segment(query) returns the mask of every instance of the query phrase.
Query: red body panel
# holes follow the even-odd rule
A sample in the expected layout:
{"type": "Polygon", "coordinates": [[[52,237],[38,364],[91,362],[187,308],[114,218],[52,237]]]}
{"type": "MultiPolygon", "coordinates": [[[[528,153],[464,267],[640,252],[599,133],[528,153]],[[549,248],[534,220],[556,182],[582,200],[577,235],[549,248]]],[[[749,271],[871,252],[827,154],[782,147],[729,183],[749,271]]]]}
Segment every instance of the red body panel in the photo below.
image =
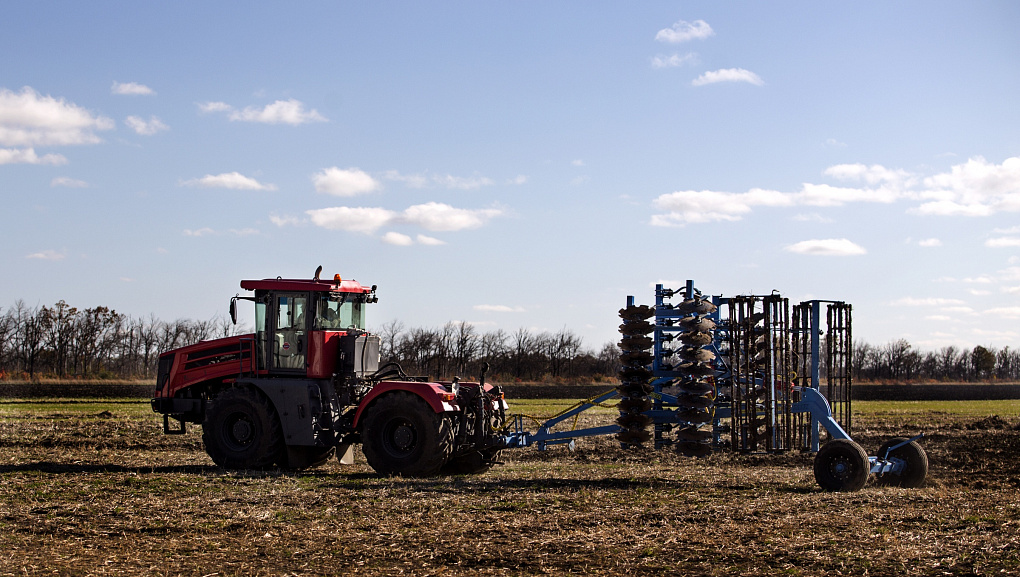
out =
{"type": "Polygon", "coordinates": [[[307,291],[330,292],[371,293],[373,289],[362,285],[354,280],[343,280],[338,284],[332,280],[273,279],[265,279],[261,280],[241,280],[240,287],[247,290],[269,290],[302,292],[307,291]]]}
{"type": "Polygon", "coordinates": [[[340,337],[347,333],[344,331],[311,331],[308,338],[307,377],[321,379],[330,378],[336,370],[336,366],[339,347],[340,337]]]}
{"type": "Polygon", "coordinates": [[[453,395],[439,383],[429,382],[383,381],[376,385],[372,389],[359,405],[355,415],[353,425],[357,427],[363,412],[375,398],[392,391],[405,391],[415,394],[423,399],[435,412],[439,413],[459,410],[456,405],[444,399],[453,395]]]}
{"type": "Polygon", "coordinates": [[[254,335],[248,334],[206,341],[164,353],[161,357],[171,356],[175,357],[169,380],[165,386],[155,392],[154,398],[169,398],[174,396],[176,392],[191,385],[208,380],[233,378],[242,373],[251,373],[253,365],[254,335]]]}

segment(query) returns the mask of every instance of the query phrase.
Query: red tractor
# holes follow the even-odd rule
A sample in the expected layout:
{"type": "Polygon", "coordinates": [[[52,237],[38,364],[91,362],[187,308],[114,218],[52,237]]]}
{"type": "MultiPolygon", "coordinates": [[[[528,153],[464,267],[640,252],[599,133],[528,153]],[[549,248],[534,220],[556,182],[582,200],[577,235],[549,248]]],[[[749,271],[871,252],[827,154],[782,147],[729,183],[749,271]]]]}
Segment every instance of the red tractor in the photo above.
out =
{"type": "Polygon", "coordinates": [[[236,323],[236,300],[255,302],[255,333],[202,342],[160,354],[152,409],[164,416],[164,433],[185,433],[187,423],[202,424],[205,449],[216,465],[231,469],[302,468],[318,466],[336,454],[341,463],[353,463],[352,446],[360,442],[369,465],[379,473],[424,476],[447,472],[477,472],[488,469],[506,443],[502,434],[507,408],[500,387],[484,384],[484,367],[479,382],[438,382],[419,377],[408,377],[395,362],[380,367],[380,338],[365,331],[365,305],[377,302],[376,289],[336,275],[332,280],[319,280],[320,266],[313,279],[242,280],[240,286],[254,295],[233,297],[230,304],[231,319],[236,323]],[[180,423],[171,428],[170,418],[180,423]]]}

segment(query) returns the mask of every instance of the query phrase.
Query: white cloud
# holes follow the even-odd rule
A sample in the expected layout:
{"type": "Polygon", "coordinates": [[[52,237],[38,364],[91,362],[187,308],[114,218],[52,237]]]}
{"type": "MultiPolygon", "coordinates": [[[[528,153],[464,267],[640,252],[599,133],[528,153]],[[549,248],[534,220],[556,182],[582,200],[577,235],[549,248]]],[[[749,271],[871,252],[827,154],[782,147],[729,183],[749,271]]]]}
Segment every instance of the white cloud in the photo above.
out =
{"type": "Polygon", "coordinates": [[[917,244],[922,247],[937,247],[942,246],[941,240],[937,238],[931,238],[927,239],[919,240],[917,244]]]}
{"type": "Polygon", "coordinates": [[[128,116],[125,120],[126,125],[140,135],[153,135],[161,131],[169,130],[169,127],[165,124],[156,116],[152,116],[148,122],[138,116],[128,116]]]}
{"type": "Polygon", "coordinates": [[[681,20],[676,22],[669,28],[663,29],[657,32],[655,40],[668,43],[681,43],[692,40],[700,39],[704,39],[714,35],[714,32],[708,23],[700,19],[693,22],[688,22],[681,20]]]}
{"type": "Polygon", "coordinates": [[[700,62],[697,53],[691,53],[683,54],[675,53],[669,56],[659,55],[652,58],[651,64],[653,68],[666,68],[679,67],[689,65],[696,65],[700,62]]]}
{"type": "Polygon", "coordinates": [[[732,68],[705,72],[697,78],[692,81],[692,86],[702,86],[710,84],[725,82],[745,82],[756,86],[760,86],[764,85],[764,81],[756,73],[740,68],[732,68]]]}
{"type": "Polygon", "coordinates": [[[379,228],[390,223],[397,217],[397,213],[383,208],[361,207],[331,207],[306,211],[313,223],[318,226],[332,230],[342,230],[369,234],[374,232],[379,228]]]}
{"type": "MultiPolygon", "coordinates": [[[[948,172],[924,177],[899,169],[890,169],[880,165],[842,164],[832,166],[823,171],[824,176],[844,181],[856,181],[863,184],[859,187],[841,187],[828,184],[804,183],[798,192],[786,192],[752,189],[743,194],[719,191],[680,191],[661,195],[653,201],[654,206],[668,213],[652,215],[651,224],[658,226],[681,226],[692,223],[740,220],[758,206],[805,206],[834,207],[860,202],[888,204],[904,200],[919,201],[918,205],[907,209],[907,213],[943,216],[987,216],[1000,212],[1020,212],[1020,157],[1005,159],[1001,165],[991,165],[979,157],[952,167],[948,172]]],[[[1015,235],[985,241],[988,247],[1013,246],[1015,235]]],[[[1011,228],[995,232],[1011,235],[1015,232],[1011,228]]]]}
{"type": "Polygon", "coordinates": [[[825,217],[817,213],[810,213],[808,214],[798,214],[793,216],[792,219],[797,222],[806,222],[829,223],[833,222],[833,219],[825,217]]]}
{"type": "Polygon", "coordinates": [[[978,296],[987,296],[991,294],[991,291],[985,290],[973,289],[969,289],[968,291],[971,295],[978,296]]]}
{"type": "Polygon", "coordinates": [[[474,305],[473,309],[478,311],[503,313],[522,312],[526,310],[522,307],[512,307],[504,305],[493,305],[483,304],[481,305],[474,305]]]}
{"type": "Polygon", "coordinates": [[[1015,247],[1020,247],[1020,237],[1000,237],[986,240],[985,246],[992,248],[1015,247]]]}
{"type": "Polygon", "coordinates": [[[924,203],[912,211],[922,215],[943,216],[964,216],[975,217],[988,216],[994,213],[994,209],[990,206],[979,204],[961,204],[953,201],[946,200],[924,203]]]}
{"type": "Polygon", "coordinates": [[[439,185],[449,189],[469,190],[491,185],[495,182],[486,177],[477,176],[467,177],[459,177],[451,175],[437,176],[432,179],[439,185]]]}
{"type": "Polygon", "coordinates": [[[75,179],[68,177],[57,177],[53,179],[52,178],[50,186],[53,187],[82,188],[86,188],[90,185],[84,181],[75,179]]]}
{"type": "Polygon", "coordinates": [[[447,243],[442,240],[420,234],[416,236],[417,243],[430,246],[437,246],[444,245],[447,243]]]}
{"type": "Polygon", "coordinates": [[[273,224],[279,227],[291,225],[297,225],[303,221],[297,217],[293,216],[281,216],[271,215],[270,220],[273,224]]]}
{"type": "Polygon", "coordinates": [[[260,230],[253,228],[244,228],[242,229],[229,229],[230,233],[236,236],[242,236],[240,237],[256,235],[260,234],[260,230]]]}
{"type": "MultiPolygon", "coordinates": [[[[382,176],[389,180],[401,182],[412,188],[424,188],[432,186],[450,189],[471,190],[495,184],[493,180],[487,177],[480,176],[462,177],[451,175],[432,175],[424,174],[406,175],[394,170],[389,170],[382,176]]],[[[523,176],[519,176],[515,178],[513,184],[523,184],[527,178],[523,176]]]]}
{"type": "Polygon", "coordinates": [[[515,185],[522,185],[528,182],[528,177],[525,175],[519,175],[509,180],[508,184],[515,185]]]}
{"type": "Polygon", "coordinates": [[[977,277],[969,277],[962,279],[962,282],[970,284],[992,284],[994,281],[990,276],[986,275],[982,275],[977,277]]]}
{"type": "Polygon", "coordinates": [[[111,90],[111,94],[124,95],[155,95],[156,93],[150,87],[134,82],[121,83],[114,81],[111,90]]]}
{"type": "Polygon", "coordinates": [[[946,216],[986,216],[999,212],[1020,212],[1020,157],[1008,158],[998,165],[990,163],[980,156],[952,167],[949,172],[940,173],[924,179],[924,190],[919,194],[923,198],[929,198],[933,201],[921,205],[916,210],[919,214],[946,216]]]}
{"type": "MultiPolygon", "coordinates": [[[[427,230],[449,232],[477,228],[482,226],[495,217],[503,214],[503,210],[497,208],[487,209],[466,209],[456,208],[442,203],[430,202],[409,207],[400,213],[387,209],[375,207],[333,207],[306,211],[314,224],[327,229],[366,233],[372,233],[385,225],[398,223],[416,225],[427,230]]],[[[425,244],[434,244],[442,242],[434,239],[419,242],[425,244]]]]}
{"type": "Polygon", "coordinates": [[[205,113],[223,112],[232,111],[233,107],[226,103],[217,101],[212,102],[200,103],[198,105],[201,111],[205,113]]]}
{"type": "Polygon", "coordinates": [[[733,193],[713,191],[679,191],[659,196],[652,202],[658,209],[669,211],[668,214],[653,215],[652,224],[658,226],[684,225],[690,223],[701,223],[719,221],[738,221],[746,214],[751,212],[753,206],[790,206],[796,203],[793,195],[759,189],[754,189],[746,193],[733,193]]]}
{"type": "Polygon", "coordinates": [[[47,249],[36,253],[29,254],[24,258],[32,259],[36,259],[54,261],[63,260],[66,256],[65,254],[51,249],[47,249]]]}
{"type": "Polygon", "coordinates": [[[834,138],[830,138],[825,141],[825,145],[831,147],[842,148],[846,148],[847,144],[834,138]]]}
{"type": "Polygon", "coordinates": [[[57,154],[47,154],[42,156],[38,156],[33,148],[21,149],[12,149],[0,148],[0,165],[7,164],[37,164],[58,165],[67,164],[67,159],[63,155],[57,154]]]}
{"type": "Polygon", "coordinates": [[[908,297],[904,297],[889,303],[893,306],[946,306],[963,305],[964,301],[953,299],[937,297],[922,298],[908,297]]]}
{"type": "Polygon", "coordinates": [[[414,244],[414,240],[409,236],[399,233],[391,231],[383,235],[382,240],[389,244],[399,246],[409,246],[414,244]]]}
{"type": "Polygon", "coordinates": [[[976,314],[973,308],[965,306],[950,306],[946,307],[942,307],[940,310],[945,313],[949,313],[957,315],[972,315],[976,314]]]}
{"type": "Polygon", "coordinates": [[[453,207],[442,203],[430,202],[423,204],[411,206],[404,211],[401,218],[405,222],[415,224],[431,231],[455,231],[478,228],[484,225],[491,218],[501,215],[503,211],[499,209],[462,209],[453,207]]]}
{"type": "Polygon", "coordinates": [[[42,96],[29,87],[25,87],[18,93],[5,89],[0,89],[0,145],[21,147],[93,144],[101,141],[96,132],[114,128],[114,123],[111,119],[95,115],[81,107],[50,96],[42,96]]]}
{"type": "Polygon", "coordinates": [[[190,229],[186,229],[181,232],[186,236],[197,237],[205,236],[216,233],[213,229],[206,227],[194,230],[190,229]]]}
{"type": "Polygon", "coordinates": [[[912,183],[915,179],[911,174],[904,170],[892,170],[880,165],[867,166],[859,164],[845,164],[835,165],[826,169],[822,174],[841,180],[863,181],[871,185],[886,183],[912,183]]]}
{"type": "Polygon", "coordinates": [[[1006,307],[994,308],[985,310],[983,314],[1012,319],[1020,319],[1020,306],[1014,306],[1010,307],[1006,307]]]}
{"type": "Polygon", "coordinates": [[[354,196],[378,190],[382,186],[373,177],[357,168],[341,169],[337,167],[329,167],[311,177],[316,191],[337,196],[354,196]]]}
{"type": "Polygon", "coordinates": [[[182,182],[182,186],[193,186],[203,188],[223,188],[237,190],[264,190],[269,191],[276,190],[276,186],[271,184],[263,184],[252,178],[243,175],[237,172],[231,172],[214,175],[207,175],[198,179],[194,179],[182,182]]]}
{"type": "Polygon", "coordinates": [[[819,239],[802,241],[785,247],[784,250],[798,254],[802,254],[824,256],[849,256],[866,254],[867,251],[862,247],[845,238],[839,239],[819,239]]]}
{"type": "Polygon", "coordinates": [[[278,100],[261,108],[249,106],[240,111],[231,110],[227,118],[234,121],[254,122],[272,124],[281,124],[298,125],[313,122],[324,122],[328,120],[314,109],[306,110],[303,103],[294,99],[278,100]]]}

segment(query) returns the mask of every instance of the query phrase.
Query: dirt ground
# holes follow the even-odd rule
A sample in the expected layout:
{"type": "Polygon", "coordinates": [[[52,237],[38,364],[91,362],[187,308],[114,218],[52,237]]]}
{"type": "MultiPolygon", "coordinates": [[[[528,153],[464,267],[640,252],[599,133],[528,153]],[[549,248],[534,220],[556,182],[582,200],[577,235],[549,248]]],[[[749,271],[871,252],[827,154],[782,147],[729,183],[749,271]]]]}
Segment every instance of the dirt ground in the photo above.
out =
{"type": "Polygon", "coordinates": [[[868,487],[855,494],[822,493],[813,480],[810,454],[758,456],[719,454],[697,461],[666,451],[623,451],[609,439],[582,440],[573,454],[561,446],[542,453],[531,448],[506,452],[505,462],[485,474],[427,479],[382,478],[373,474],[359,454],[357,464],[343,468],[334,461],[314,471],[236,473],[215,468],[203,450],[198,427],[181,436],[164,436],[158,418],[138,403],[9,404],[0,405],[0,575],[317,575],[321,574],[410,575],[488,575],[587,574],[626,575],[1017,575],[1020,571],[1020,433],[1016,417],[977,418],[936,411],[856,416],[855,437],[872,453],[888,437],[923,430],[932,470],[923,489],[868,487]]]}

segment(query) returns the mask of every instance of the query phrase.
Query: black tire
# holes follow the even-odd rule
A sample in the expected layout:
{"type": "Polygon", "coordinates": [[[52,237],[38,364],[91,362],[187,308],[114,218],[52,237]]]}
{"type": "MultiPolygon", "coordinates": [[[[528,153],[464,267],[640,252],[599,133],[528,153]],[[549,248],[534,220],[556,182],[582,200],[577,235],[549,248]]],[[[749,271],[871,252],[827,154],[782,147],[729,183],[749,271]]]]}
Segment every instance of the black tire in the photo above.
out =
{"type": "Polygon", "coordinates": [[[833,492],[852,492],[860,490],[866,485],[870,472],[870,464],[866,453],[863,448],[852,440],[844,439],[836,439],[830,441],[821,447],[814,461],[814,474],[816,480],[823,490],[833,492]]]}
{"type": "Polygon", "coordinates": [[[284,447],[280,425],[275,411],[270,402],[254,390],[246,388],[232,388],[224,391],[213,399],[203,422],[203,440],[207,453],[217,465],[230,469],[267,469],[282,458],[284,447]]]}
{"type": "Polygon", "coordinates": [[[378,473],[384,475],[425,476],[436,475],[451,456],[454,436],[450,419],[441,413],[436,413],[424,400],[411,393],[398,391],[380,397],[367,409],[363,418],[362,431],[363,452],[370,466],[378,473]]]}
{"type": "MultiPolygon", "coordinates": [[[[906,464],[905,469],[898,475],[890,473],[877,477],[876,482],[881,485],[892,486],[897,486],[905,488],[917,488],[922,486],[927,476],[929,465],[926,453],[922,447],[914,440],[909,443],[889,453],[887,457],[893,457],[904,460],[906,464]]],[[[886,458],[886,449],[907,441],[909,439],[902,437],[897,437],[887,441],[882,445],[877,454],[878,458],[886,458]]]]}

